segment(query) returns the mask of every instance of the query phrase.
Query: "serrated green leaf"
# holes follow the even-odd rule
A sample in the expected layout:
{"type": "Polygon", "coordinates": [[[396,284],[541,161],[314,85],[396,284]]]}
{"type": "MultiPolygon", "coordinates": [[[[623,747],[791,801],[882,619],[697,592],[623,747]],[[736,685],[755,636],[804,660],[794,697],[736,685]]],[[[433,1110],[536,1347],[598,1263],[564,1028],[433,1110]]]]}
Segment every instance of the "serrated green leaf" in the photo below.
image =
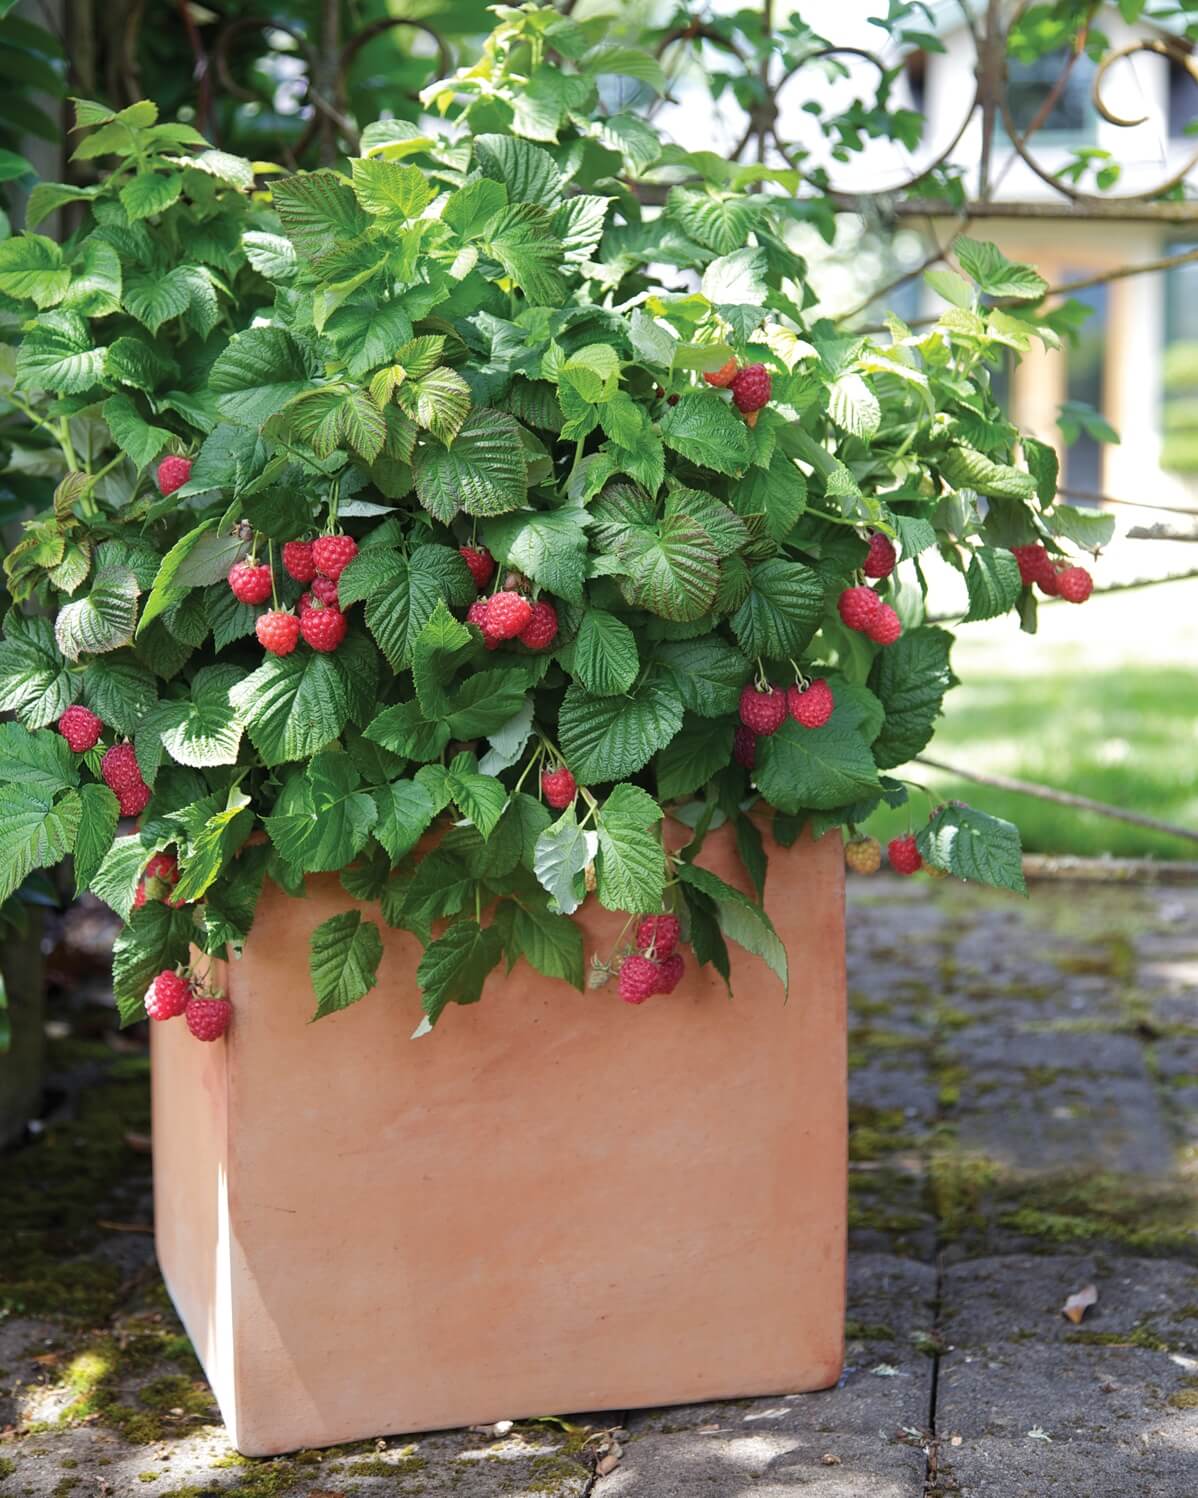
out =
{"type": "Polygon", "coordinates": [[[115,653],[88,662],[82,676],[82,696],[84,703],[118,734],[133,735],[155,705],[157,700],[157,684],[152,673],[129,654],[115,653]]]}
{"type": "Polygon", "coordinates": [[[519,571],[538,585],[571,602],[582,603],[586,567],[587,536],[585,526],[589,518],[585,512],[571,508],[536,512],[523,511],[486,522],[482,529],[483,539],[498,561],[519,571]]]}
{"type": "Polygon", "coordinates": [[[1048,289],[1047,281],[1030,266],[1012,262],[991,242],[973,240],[961,234],[954,242],[953,248],[961,267],[982,291],[993,296],[1033,300],[1042,297],[1048,289]]]}
{"type": "Polygon", "coordinates": [[[841,374],[828,388],[828,414],[836,425],[856,436],[868,439],[876,435],[881,425],[881,409],[877,397],[859,374],[848,372],[841,374]]]}
{"type": "Polygon", "coordinates": [[[57,793],[77,786],[78,780],[75,758],[65,739],[59,733],[46,731],[32,732],[17,723],[0,723],[0,785],[20,786],[29,792],[52,800],[57,793]]]}
{"type": "Polygon", "coordinates": [[[779,979],[787,993],[789,985],[787,953],[764,908],[707,870],[690,863],[680,863],[677,869],[678,876],[683,882],[713,901],[721,932],[753,954],[763,959],[779,979]]]}
{"type": "Polygon", "coordinates": [[[842,708],[837,710],[823,728],[807,729],[787,718],[776,733],[758,741],[755,780],[762,795],[777,809],[788,812],[828,809],[860,799],[878,787],[877,765],[862,734],[842,708]]]}
{"type": "Polygon", "coordinates": [[[624,591],[630,603],[674,622],[694,621],[707,613],[714,603],[719,585],[719,554],[709,534],[687,514],[666,515],[654,531],[640,526],[627,528],[617,550],[625,570],[624,591]]]}
{"type": "Polygon", "coordinates": [[[217,396],[218,409],[230,421],[243,426],[260,428],[268,418],[308,388],[308,371],[299,347],[289,333],[278,327],[257,327],[234,335],[212,366],[208,380],[209,387],[217,396]]]}
{"type": "Polygon", "coordinates": [[[64,605],[59,611],[55,624],[55,638],[62,655],[74,663],[82,653],[98,654],[114,650],[132,642],[137,615],[138,583],[132,572],[122,567],[112,566],[97,570],[89,596],[64,605]]]}
{"type": "Polygon", "coordinates": [[[642,769],[656,753],[666,746],[682,726],[683,711],[681,694],[671,679],[651,678],[642,683],[633,697],[593,696],[578,684],[570,685],[559,713],[560,743],[564,756],[580,783],[593,784],[624,779],[642,769]]]}
{"type": "Polygon", "coordinates": [[[419,781],[405,779],[390,782],[372,793],[379,817],[372,830],[375,838],[383,846],[393,863],[397,863],[414,848],[436,814],[434,805],[426,788],[419,781]]]}
{"type": "Polygon", "coordinates": [[[35,869],[54,866],[72,850],[83,811],[78,791],[69,790],[52,805],[48,797],[24,785],[0,786],[0,904],[7,900],[35,869]]]}
{"type": "Polygon", "coordinates": [[[886,715],[882,730],[873,743],[873,753],[880,770],[902,765],[921,751],[929,742],[947,690],[956,683],[948,663],[953,637],[940,628],[926,626],[905,632],[898,641],[877,655],[867,685],[882,704],[886,715]]]}
{"type": "Polygon", "coordinates": [[[338,737],[348,721],[350,704],[343,672],[329,655],[298,653],[285,657],[272,657],[230,691],[230,704],[266,764],[272,765],[310,757],[338,737]]]}
{"type": "Polygon", "coordinates": [[[461,920],[454,923],[435,941],[428,946],[417,969],[417,981],[421,991],[421,1001],[430,1026],[436,1023],[448,1003],[471,1004],[480,1000],[484,982],[503,956],[499,933],[493,927],[482,929],[473,921],[461,920]]]}
{"type": "Polygon", "coordinates": [[[144,996],[150,982],[159,972],[187,963],[190,958],[191,943],[196,931],[192,908],[175,909],[159,902],[148,902],[140,909],[132,912],[129,922],[116,936],[113,952],[113,977],[114,995],[123,1026],[145,1018],[144,996]]]}
{"type": "Polygon", "coordinates": [[[350,241],[365,231],[369,222],[348,184],[336,172],[325,170],[275,180],[271,186],[272,199],[287,235],[303,259],[310,259],[326,253],[340,241],[350,241]]]}
{"type": "Polygon", "coordinates": [[[1023,894],[1027,893],[1022,868],[1022,851],[1018,828],[1010,822],[964,805],[952,804],[941,808],[915,835],[920,851],[926,862],[962,878],[1023,894]]]}
{"type": "Polygon", "coordinates": [[[180,173],[159,174],[152,171],[143,171],[129,181],[121,190],[119,196],[129,221],[133,222],[159,214],[176,202],[181,195],[183,178],[180,173]]]}
{"type": "Polygon", "coordinates": [[[510,203],[523,203],[537,205],[549,211],[555,210],[562,199],[562,177],[552,157],[543,149],[519,138],[497,134],[483,134],[474,138],[474,153],[484,177],[503,183],[510,203]]]}
{"type": "Polygon", "coordinates": [[[311,934],[309,949],[309,969],[317,1001],[314,1020],[348,1007],[359,1000],[375,986],[377,970],[383,954],[382,938],[375,922],[364,919],[358,910],[340,913],[322,922],[311,934]]]}
{"type": "Polygon", "coordinates": [[[63,300],[71,281],[71,272],[63,266],[61,249],[52,239],[32,233],[27,233],[0,241],[0,292],[14,299],[32,301],[39,309],[52,306],[63,300]]]}
{"type": "Polygon", "coordinates": [[[533,870],[538,880],[564,916],[572,914],[582,902],[577,881],[591,858],[586,835],[579,827],[575,811],[572,804],[563,813],[559,819],[539,834],[536,840],[533,857],[533,870]]]}
{"type": "Polygon", "coordinates": [[[732,723],[711,721],[693,715],[684,720],[682,731],[657,757],[655,763],[658,794],[663,801],[675,800],[692,794],[707,785],[717,773],[731,762],[734,729],[732,723]]]}
{"type": "Polygon", "coordinates": [[[661,643],[656,650],[656,657],[667,667],[679,690],[684,706],[690,711],[705,717],[718,717],[736,711],[741,691],[751,673],[751,666],[744,654],[729,642],[718,636],[710,635],[691,640],[661,643]]]}
{"type": "Polygon", "coordinates": [[[732,616],[731,626],[746,656],[785,659],[798,656],[810,641],[819,626],[823,611],[824,589],[819,575],[804,564],[774,558],[750,568],[750,591],[732,616]]]}
{"type": "Polygon", "coordinates": [[[1029,473],[1009,465],[996,463],[975,450],[962,444],[950,448],[937,460],[941,473],[949,484],[958,489],[972,489],[981,495],[1028,499],[1035,493],[1035,481],[1029,473]]]}
{"type": "Polygon", "coordinates": [[[572,674],[592,696],[622,695],[630,689],[637,676],[640,664],[636,638],[628,626],[615,616],[600,609],[588,608],[583,616],[574,645],[571,664],[572,674]]]}
{"type": "Polygon", "coordinates": [[[417,167],[376,157],[351,160],[353,190],[360,206],[373,216],[385,216],[401,222],[418,217],[436,195],[436,188],[417,167]]]}
{"type": "Polygon", "coordinates": [[[661,809],[648,794],[632,786],[617,786],[597,816],[598,846],[596,863],[597,885],[600,902],[608,909],[636,913],[653,913],[661,909],[666,873],[663,847],[653,829],[662,816],[661,809]]]}
{"type": "Polygon", "coordinates": [[[1095,550],[1108,544],[1114,536],[1115,520],[1113,515],[1101,511],[1084,509],[1062,504],[1046,512],[1044,517],[1053,535],[1060,537],[1088,550],[1095,550]]]}
{"type": "Polygon", "coordinates": [[[80,819],[75,841],[73,859],[77,897],[90,887],[91,882],[113,844],[119,817],[118,799],[106,785],[86,784],[80,788],[80,819]]]}
{"type": "Polygon", "coordinates": [[[698,465],[723,474],[737,474],[749,465],[749,449],[744,420],[716,393],[690,392],[682,395],[677,405],[668,409],[660,424],[661,436],[666,445],[698,465]]]}
{"type": "Polygon", "coordinates": [[[13,610],[5,620],[3,641],[0,645],[0,710],[15,712],[23,724],[31,730],[44,727],[57,720],[74,699],[74,683],[55,641],[52,622],[44,617],[23,615],[13,610]]]}
{"type": "Polygon", "coordinates": [[[972,552],[966,577],[969,600],[969,610],[965,617],[966,622],[988,619],[1005,613],[1018,602],[1022,586],[1020,570],[1017,561],[1008,550],[990,547],[979,547],[972,552]]]}
{"type": "Polygon", "coordinates": [[[161,741],[175,762],[197,768],[236,764],[242,737],[242,723],[235,718],[230,703],[230,691],[244,679],[245,673],[235,666],[215,665],[201,669],[192,681],[190,702],[171,702],[167,708],[172,717],[172,723],[161,731],[161,741]]]}
{"type": "Polygon", "coordinates": [[[472,410],[450,448],[426,440],[416,451],[413,464],[418,498],[423,506],[438,519],[447,524],[460,509],[474,516],[493,516],[517,509],[526,502],[527,473],[518,423],[506,413],[491,409],[472,410]]]}
{"type": "Polygon", "coordinates": [[[539,901],[523,896],[512,915],[510,948],[525,958],[534,969],[548,977],[562,979],[581,991],[584,986],[584,953],[582,933],[577,924],[567,916],[554,913],[539,901]]]}
{"type": "Polygon", "coordinates": [[[150,423],[142,416],[132,398],[124,394],[118,394],[109,398],[102,407],[102,414],[116,443],[131,459],[138,468],[146,467],[172,440],[173,434],[168,430],[150,423]]]}

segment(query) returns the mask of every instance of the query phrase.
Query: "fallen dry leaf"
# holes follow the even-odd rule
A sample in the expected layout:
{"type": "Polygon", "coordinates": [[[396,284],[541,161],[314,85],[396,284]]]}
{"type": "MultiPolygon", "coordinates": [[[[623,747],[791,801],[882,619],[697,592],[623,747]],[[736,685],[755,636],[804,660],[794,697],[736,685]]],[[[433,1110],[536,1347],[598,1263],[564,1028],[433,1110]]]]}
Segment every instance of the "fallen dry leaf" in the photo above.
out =
{"type": "Polygon", "coordinates": [[[821,1463],[825,1466],[836,1466],[842,1464],[842,1459],[837,1455],[831,1452],[825,1452],[821,1458],[821,1463]]]}
{"type": "Polygon", "coordinates": [[[1098,1302],[1098,1292],[1096,1286],[1091,1284],[1068,1296],[1062,1308],[1062,1314],[1075,1325],[1081,1323],[1087,1310],[1098,1302]]]}
{"type": "Polygon", "coordinates": [[[619,1463],[621,1454],[618,1449],[613,1449],[601,1457],[596,1464],[595,1469],[596,1475],[601,1477],[607,1475],[616,1468],[619,1463]]]}

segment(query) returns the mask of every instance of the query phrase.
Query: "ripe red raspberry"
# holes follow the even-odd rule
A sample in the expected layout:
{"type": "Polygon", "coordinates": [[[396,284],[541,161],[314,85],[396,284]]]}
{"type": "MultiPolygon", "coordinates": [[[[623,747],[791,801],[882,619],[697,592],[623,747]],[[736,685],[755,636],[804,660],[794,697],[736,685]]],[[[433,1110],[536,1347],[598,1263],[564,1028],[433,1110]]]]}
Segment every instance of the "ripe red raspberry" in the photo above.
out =
{"type": "Polygon", "coordinates": [[[732,385],[737,376],[739,367],[736,357],[732,357],[722,366],[717,370],[705,372],[703,376],[704,380],[711,385],[718,388],[727,388],[732,385]]]}
{"type": "Polygon", "coordinates": [[[103,725],[99,717],[83,706],[75,705],[67,709],[58,720],[58,730],[67,741],[72,751],[76,753],[84,752],[94,747],[101,736],[103,725]]]}
{"type": "Polygon", "coordinates": [[[656,992],[663,995],[667,995],[673,992],[684,975],[685,965],[682,954],[676,952],[660,963],[656,992]]]}
{"type": "Polygon", "coordinates": [[[771,686],[761,693],[753,683],[748,683],[742,691],[739,706],[740,722],[759,736],[770,736],[779,728],[786,718],[787,706],[786,694],[783,689],[771,686]]]}
{"type": "Polygon", "coordinates": [[[146,904],[147,894],[144,878],[139,880],[131,907],[135,910],[142,908],[146,904]]]}
{"type": "Polygon", "coordinates": [[[847,867],[852,871],[861,875],[872,875],[877,873],[881,866],[882,857],[880,843],[874,838],[866,836],[858,836],[851,839],[845,846],[844,854],[847,867]]]}
{"type": "Polygon", "coordinates": [[[310,591],[312,596],[324,604],[334,607],[339,607],[337,582],[330,577],[318,573],[312,580],[310,591]]]}
{"type": "Polygon", "coordinates": [[[742,413],[746,415],[758,411],[766,405],[770,399],[772,387],[771,375],[762,363],[747,366],[739,371],[731,382],[730,386],[733,402],[742,413]]]}
{"type": "Polygon", "coordinates": [[[313,558],[320,573],[335,581],[358,553],[357,543],[350,537],[345,535],[321,536],[313,542],[313,558]]]}
{"type": "Polygon", "coordinates": [[[300,630],[306,643],[319,652],[326,653],[335,651],[345,638],[348,626],[345,615],[336,607],[318,606],[307,609],[298,621],[300,630]]]}
{"type": "Polygon", "coordinates": [[[751,728],[741,725],[736,728],[733,744],[733,759],[744,768],[752,770],[755,766],[756,750],[756,735],[751,728]]]}
{"type": "Polygon", "coordinates": [[[150,859],[144,870],[143,877],[147,879],[156,879],[164,881],[172,885],[178,882],[180,875],[176,854],[168,852],[158,852],[150,859]]]}
{"type": "Polygon", "coordinates": [[[874,619],[866,630],[867,637],[874,643],[883,646],[889,646],[899,639],[902,633],[902,626],[898,615],[890,605],[881,603],[874,619]]]}
{"type": "Polygon", "coordinates": [[[193,902],[186,898],[169,894],[164,897],[162,902],[173,909],[178,909],[183,908],[193,902]]]}
{"type": "Polygon", "coordinates": [[[228,583],[234,594],[240,602],[251,605],[261,604],[272,595],[272,576],[270,568],[265,565],[256,565],[247,561],[241,561],[232,566],[228,574],[228,583]]]}
{"type": "Polygon", "coordinates": [[[293,652],[300,636],[300,620],[289,612],[281,610],[269,610],[258,617],[255,627],[257,638],[265,650],[277,656],[285,656],[293,652]]]}
{"type": "Polygon", "coordinates": [[[640,1005],[657,992],[661,975],[657,964],[643,956],[634,954],[625,958],[620,968],[618,986],[621,999],[628,1004],[640,1005]]]}
{"type": "Polygon", "coordinates": [[[103,756],[101,763],[102,778],[118,797],[119,806],[122,816],[137,816],[149,802],[152,793],[142,778],[132,743],[125,742],[110,747],[103,756]]]}
{"type": "Polygon", "coordinates": [[[161,1021],[171,1019],[184,1013],[192,996],[192,987],[183,977],[171,970],[164,970],[157,975],[148,988],[144,1000],[145,1009],[150,1020],[161,1021]]]}
{"type": "Polygon", "coordinates": [[[232,1015],[232,1005],[228,1000],[221,998],[208,998],[192,997],[186,1005],[185,1016],[188,1029],[195,1038],[208,1042],[217,1040],[228,1030],[232,1015]]]}
{"type": "Polygon", "coordinates": [[[458,549],[472,576],[477,591],[482,592],[490,582],[496,570],[495,560],[486,548],[476,548],[469,546],[463,546],[458,549]]]}
{"type": "Polygon", "coordinates": [[[531,620],[534,611],[527,599],[512,591],[501,591],[494,594],[488,602],[484,633],[495,640],[506,640],[518,636],[531,620]]]}
{"type": "Polygon", "coordinates": [[[859,631],[867,631],[877,615],[882,603],[877,593],[867,586],[860,585],[844,589],[839,596],[837,605],[840,618],[848,628],[859,631]]]}
{"type": "Polygon", "coordinates": [[[887,849],[890,866],[898,873],[905,876],[914,875],[922,866],[922,859],[914,836],[909,834],[889,841],[887,849]]]}
{"type": "Polygon", "coordinates": [[[1037,578],[1037,585],[1046,596],[1054,597],[1059,596],[1059,582],[1060,570],[1053,564],[1043,575],[1037,578]]]}
{"type": "Polygon", "coordinates": [[[558,618],[553,605],[542,599],[532,604],[532,613],[528,622],[520,632],[518,637],[521,642],[533,650],[545,650],[554,642],[558,631],[558,618]]]}
{"type": "Polygon", "coordinates": [[[577,783],[571,771],[564,765],[554,770],[542,772],[541,781],[542,791],[548,804],[555,809],[564,809],[570,805],[577,793],[577,783]]]}
{"type": "Polygon", "coordinates": [[[1070,566],[1061,570],[1056,578],[1057,588],[1060,596],[1071,603],[1078,604],[1084,603],[1091,595],[1093,588],[1093,581],[1087,570],[1077,566],[1070,566]]]}
{"type": "Polygon", "coordinates": [[[875,532],[870,537],[868,554],[862,568],[865,576],[877,579],[883,579],[889,576],[897,562],[897,555],[891,540],[880,532],[875,532]]]}
{"type": "Polygon", "coordinates": [[[293,579],[301,583],[311,583],[316,575],[317,568],[313,554],[313,544],[309,541],[291,541],[284,544],[282,550],[282,559],[284,568],[293,579]]]}
{"type": "Polygon", "coordinates": [[[674,955],[681,933],[679,920],[671,914],[647,917],[639,922],[635,935],[635,945],[641,953],[651,953],[660,962],[674,955]]]}
{"type": "Polygon", "coordinates": [[[1044,546],[1038,543],[1024,546],[1011,547],[1012,553],[1016,559],[1020,570],[1021,582],[1025,585],[1031,585],[1050,575],[1054,570],[1052,560],[1044,546]]]}
{"type": "Polygon", "coordinates": [[[809,729],[822,727],[830,718],[835,706],[832,691],[824,679],[815,679],[804,689],[792,685],[787,692],[787,706],[790,717],[802,726],[809,729]]]}
{"type": "Polygon", "coordinates": [[[165,457],[159,464],[156,473],[157,484],[163,496],[168,496],[188,482],[192,466],[192,459],[174,455],[165,457]]]}
{"type": "Polygon", "coordinates": [[[486,649],[490,651],[498,649],[502,643],[500,639],[492,637],[487,631],[488,605],[488,600],[482,599],[477,599],[468,608],[466,618],[468,622],[475,625],[483,635],[483,641],[486,649]]]}

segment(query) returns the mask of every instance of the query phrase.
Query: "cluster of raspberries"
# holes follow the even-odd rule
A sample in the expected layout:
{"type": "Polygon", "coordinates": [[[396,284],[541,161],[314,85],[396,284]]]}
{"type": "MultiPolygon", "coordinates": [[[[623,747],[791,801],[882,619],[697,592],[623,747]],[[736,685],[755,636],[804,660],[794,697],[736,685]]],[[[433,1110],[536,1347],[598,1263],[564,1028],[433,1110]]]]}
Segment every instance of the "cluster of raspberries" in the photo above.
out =
{"type": "Polygon", "coordinates": [[[844,589],[839,596],[837,606],[841,620],[848,628],[864,634],[874,643],[881,646],[889,646],[899,639],[902,633],[902,626],[896,611],[868,586],[858,585],[844,589]]]}
{"type": "Polygon", "coordinates": [[[742,367],[734,356],[718,369],[704,374],[705,381],[716,388],[728,388],[734,404],[744,416],[749,427],[755,425],[758,412],[769,403],[772,392],[772,380],[768,369],[759,362],[742,367]]]}
{"type": "Polygon", "coordinates": [[[193,982],[176,971],[168,969],[158,973],[147,990],[144,1001],[147,1014],[152,1021],[165,1021],[182,1015],[191,1034],[198,1040],[209,1042],[217,1040],[228,1030],[232,1016],[232,1005],[227,999],[201,992],[193,982]]]}
{"type": "Polygon", "coordinates": [[[621,999],[626,1003],[639,1005],[655,994],[671,994],[683,977],[685,964],[682,955],[677,950],[681,929],[678,919],[671,914],[645,917],[638,925],[635,936],[636,952],[625,958],[620,968],[618,986],[621,999]]]}
{"type": "Polygon", "coordinates": [[[1092,577],[1086,569],[1054,560],[1042,544],[1036,544],[1013,547],[1012,552],[1018,562],[1022,584],[1026,586],[1037,585],[1046,596],[1060,597],[1074,604],[1084,603],[1091,595],[1093,588],[1092,577]]]}
{"type": "MultiPolygon", "coordinates": [[[[924,867],[932,878],[942,876],[944,872],[932,865],[925,865],[914,835],[908,834],[890,840],[887,846],[887,856],[893,871],[904,876],[913,875],[924,867]]],[[[881,844],[874,838],[866,836],[855,836],[845,846],[845,863],[853,873],[868,875],[877,874],[882,862],[881,844]]]]}
{"type": "MultiPolygon", "coordinates": [[[[504,588],[485,598],[478,598],[467,611],[466,620],[480,629],[486,649],[493,650],[510,640],[516,640],[535,651],[547,650],[556,640],[559,626],[556,608],[544,598],[533,601],[511,588],[504,588]]],[[[459,550],[480,593],[488,586],[497,569],[494,559],[485,548],[462,546],[459,550]]]]}
{"type": "Polygon", "coordinates": [[[830,719],[835,705],[831,689],[825,679],[815,679],[804,685],[771,685],[761,690],[754,682],[746,685],[741,694],[739,706],[740,725],[735,734],[733,752],[735,761],[750,770],[755,766],[757,738],[773,735],[789,717],[805,729],[821,728],[830,719]]]}
{"type": "MultiPolygon", "coordinates": [[[[298,540],[285,543],[282,549],[283,568],[293,580],[309,587],[300,598],[296,613],[276,607],[266,611],[256,620],[255,631],[262,648],[277,656],[291,655],[301,638],[313,649],[324,654],[336,650],[346,636],[348,625],[338,601],[338,579],[357,554],[357,544],[349,535],[324,535],[313,541],[298,540]]],[[[264,603],[274,595],[274,578],[270,567],[250,559],[234,563],[228,574],[229,587],[240,602],[253,606],[264,603]]]]}

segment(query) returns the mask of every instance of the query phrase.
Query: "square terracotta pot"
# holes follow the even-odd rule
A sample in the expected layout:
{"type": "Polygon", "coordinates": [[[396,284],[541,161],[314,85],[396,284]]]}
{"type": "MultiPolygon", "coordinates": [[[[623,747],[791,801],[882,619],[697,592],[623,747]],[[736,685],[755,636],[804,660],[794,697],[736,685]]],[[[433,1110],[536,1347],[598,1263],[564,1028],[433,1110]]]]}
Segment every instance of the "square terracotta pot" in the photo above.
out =
{"type": "MultiPolygon", "coordinates": [[[[768,908],[790,955],[790,1003],[763,963],[733,947],[733,1001],[716,975],[689,969],[676,993],[630,1009],[609,988],[581,995],[524,967],[490,980],[478,1006],[449,1008],[434,1034],[410,1040],[421,1013],[413,974],[421,951],[414,938],[385,928],[379,987],[353,1008],[313,1024],[306,952],[311,929],[348,902],[335,876],[313,878],[302,901],[268,886],[244,954],[225,975],[236,1018],[226,1039],[205,1046],[178,1024],[152,1026],[157,1251],[167,1284],[212,1384],[233,1441],[244,1454],[263,1455],[375,1436],[573,1410],[603,1410],[818,1389],[836,1382],[842,1363],[846,1213],[846,1045],[842,841],[837,834],[769,852],[768,908]]],[[[745,888],[727,828],[709,836],[701,862],[745,888]]],[[[612,945],[623,919],[591,908],[584,923],[588,951],[612,945]]]]}

